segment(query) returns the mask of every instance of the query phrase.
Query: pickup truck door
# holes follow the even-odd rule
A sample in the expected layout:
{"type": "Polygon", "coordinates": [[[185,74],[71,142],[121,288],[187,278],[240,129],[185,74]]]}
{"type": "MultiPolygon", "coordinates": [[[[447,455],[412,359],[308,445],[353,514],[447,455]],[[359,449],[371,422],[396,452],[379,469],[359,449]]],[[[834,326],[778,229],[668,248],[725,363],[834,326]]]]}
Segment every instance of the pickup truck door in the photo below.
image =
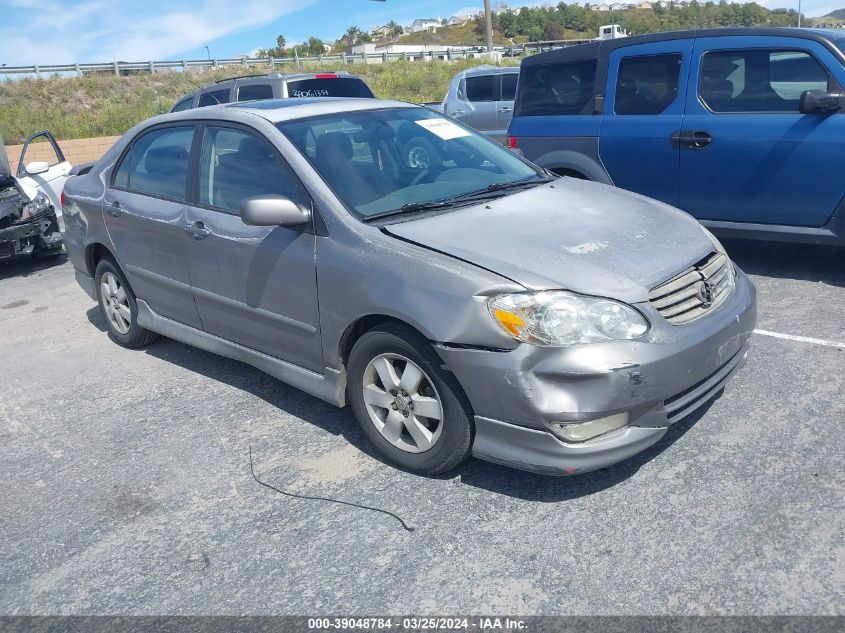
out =
{"type": "Polygon", "coordinates": [[[45,130],[36,133],[27,138],[22,149],[17,170],[17,178],[29,196],[37,190],[42,192],[49,197],[56,211],[57,215],[61,216],[61,204],[60,199],[64,184],[70,174],[72,166],[66,159],[59,145],[53,135],[49,131],[45,130]],[[31,173],[26,167],[36,162],[44,162],[48,163],[48,169],[40,173],[31,173]]]}
{"type": "Polygon", "coordinates": [[[610,54],[605,97],[605,104],[600,133],[600,157],[615,185],[674,205],[678,204],[678,167],[679,145],[671,139],[681,129],[684,113],[684,101],[692,48],[692,39],[677,40],[621,47],[610,54]]]}
{"type": "Polygon", "coordinates": [[[845,114],[841,110],[830,114],[800,114],[798,107],[802,91],[816,88],[841,93],[845,80],[842,64],[821,44],[810,40],[787,37],[713,37],[696,39],[688,94],[682,134],[686,137],[680,151],[680,207],[701,220],[816,227],[826,224],[845,193],[841,175],[842,140],[845,136],[845,114]]]}

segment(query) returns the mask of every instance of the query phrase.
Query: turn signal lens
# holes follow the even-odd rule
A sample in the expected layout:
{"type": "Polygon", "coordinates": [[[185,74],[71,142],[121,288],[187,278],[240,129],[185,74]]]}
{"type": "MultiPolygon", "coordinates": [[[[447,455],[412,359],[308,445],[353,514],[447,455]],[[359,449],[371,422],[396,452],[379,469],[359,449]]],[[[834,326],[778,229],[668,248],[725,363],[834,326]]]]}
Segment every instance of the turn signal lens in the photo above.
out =
{"type": "Polygon", "coordinates": [[[622,428],[628,425],[631,415],[627,412],[617,414],[582,423],[567,423],[553,422],[551,426],[553,433],[564,441],[572,443],[581,443],[622,428]]]}
{"type": "Polygon", "coordinates": [[[497,308],[493,308],[492,314],[498,321],[502,327],[515,337],[519,337],[525,325],[524,321],[517,315],[497,308]]]}

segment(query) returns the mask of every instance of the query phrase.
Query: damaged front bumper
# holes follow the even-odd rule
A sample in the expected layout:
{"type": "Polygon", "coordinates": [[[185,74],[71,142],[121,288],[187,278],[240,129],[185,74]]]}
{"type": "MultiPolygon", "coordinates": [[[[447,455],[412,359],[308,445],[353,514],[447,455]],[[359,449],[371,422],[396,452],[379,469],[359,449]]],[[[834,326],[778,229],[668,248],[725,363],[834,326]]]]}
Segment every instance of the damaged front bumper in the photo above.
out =
{"type": "Polygon", "coordinates": [[[510,351],[493,351],[441,345],[436,350],[464,388],[476,415],[473,455],[483,459],[541,473],[561,475],[580,473],[601,468],[631,457],[660,440],[670,425],[681,420],[714,398],[745,363],[750,337],[756,323],[756,299],[754,287],[740,270],[732,297],[710,314],[691,323],[675,327],[663,320],[649,304],[637,306],[652,322],[652,329],[644,339],[568,347],[540,347],[524,344],[510,351]],[[552,422],[584,422],[626,412],[631,416],[628,426],[582,443],[568,443],[552,434],[552,422]]]}
{"type": "Polygon", "coordinates": [[[19,219],[8,216],[0,221],[0,261],[27,254],[48,255],[60,252],[62,246],[63,238],[54,209],[51,207],[36,216],[24,219],[19,219]]]}

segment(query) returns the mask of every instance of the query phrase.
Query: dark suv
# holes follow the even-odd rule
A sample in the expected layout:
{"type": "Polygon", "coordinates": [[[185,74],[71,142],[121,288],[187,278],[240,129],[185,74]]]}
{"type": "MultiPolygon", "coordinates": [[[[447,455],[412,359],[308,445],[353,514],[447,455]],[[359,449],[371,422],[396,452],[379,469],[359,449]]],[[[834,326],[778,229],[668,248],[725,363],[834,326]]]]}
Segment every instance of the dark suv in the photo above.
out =
{"type": "Polygon", "coordinates": [[[558,173],[616,185],[679,207],[722,234],[789,240],[845,244],[845,189],[839,169],[845,132],[845,99],[842,95],[845,82],[845,33],[805,29],[754,29],[748,28],[670,32],[589,43],[532,56],[523,61],[513,119],[509,128],[509,144],[534,162],[558,173]]]}
{"type": "Polygon", "coordinates": [[[172,112],[232,102],[249,101],[296,97],[339,97],[374,98],[374,94],[366,83],[360,78],[345,72],[324,72],[320,73],[304,73],[284,75],[278,73],[237,77],[216,81],[183,97],[172,108],[172,112]]]}

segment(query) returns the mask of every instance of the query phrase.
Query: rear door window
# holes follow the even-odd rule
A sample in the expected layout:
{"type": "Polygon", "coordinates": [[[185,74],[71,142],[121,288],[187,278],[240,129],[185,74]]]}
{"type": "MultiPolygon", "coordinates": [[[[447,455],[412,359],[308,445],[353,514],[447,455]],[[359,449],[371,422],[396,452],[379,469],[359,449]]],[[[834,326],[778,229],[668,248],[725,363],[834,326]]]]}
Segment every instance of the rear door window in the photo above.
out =
{"type": "Polygon", "coordinates": [[[465,81],[466,85],[465,91],[466,97],[469,102],[488,102],[497,100],[496,80],[498,76],[492,75],[483,75],[479,76],[467,77],[465,81]]]}
{"type": "Polygon", "coordinates": [[[522,68],[520,84],[524,87],[520,90],[516,114],[523,116],[566,115],[591,114],[596,70],[596,59],[556,64],[533,65],[522,68]]]}
{"type": "Polygon", "coordinates": [[[375,97],[365,82],[356,77],[340,77],[330,74],[323,76],[318,75],[314,78],[288,81],[287,87],[288,97],[337,97],[370,98],[375,97]]]}
{"type": "Polygon", "coordinates": [[[241,101],[264,100],[273,98],[273,90],[271,85],[267,84],[252,84],[248,85],[243,85],[239,87],[237,100],[241,101]]]}
{"type": "Polygon", "coordinates": [[[510,73],[501,75],[501,100],[506,101],[512,101],[515,99],[517,83],[518,81],[519,75],[514,73],[510,73]]]}
{"type": "Polygon", "coordinates": [[[229,88],[220,90],[203,93],[200,97],[198,107],[203,107],[220,104],[229,103],[229,88]]]}
{"type": "Polygon", "coordinates": [[[112,186],[135,192],[179,200],[185,200],[191,147],[194,131],[194,125],[159,128],[144,134],[134,142],[130,150],[125,154],[116,170],[112,186]]]}
{"type": "Polygon", "coordinates": [[[658,115],[677,99],[682,56],[678,53],[668,53],[624,58],[620,61],[615,91],[615,113],[622,115],[658,115]]]}
{"type": "Polygon", "coordinates": [[[702,58],[699,82],[699,95],[701,100],[711,111],[719,113],[798,113],[801,94],[807,90],[830,90],[839,92],[839,88],[823,66],[810,54],[804,51],[790,50],[750,49],[740,50],[707,52],[702,58]]]}

